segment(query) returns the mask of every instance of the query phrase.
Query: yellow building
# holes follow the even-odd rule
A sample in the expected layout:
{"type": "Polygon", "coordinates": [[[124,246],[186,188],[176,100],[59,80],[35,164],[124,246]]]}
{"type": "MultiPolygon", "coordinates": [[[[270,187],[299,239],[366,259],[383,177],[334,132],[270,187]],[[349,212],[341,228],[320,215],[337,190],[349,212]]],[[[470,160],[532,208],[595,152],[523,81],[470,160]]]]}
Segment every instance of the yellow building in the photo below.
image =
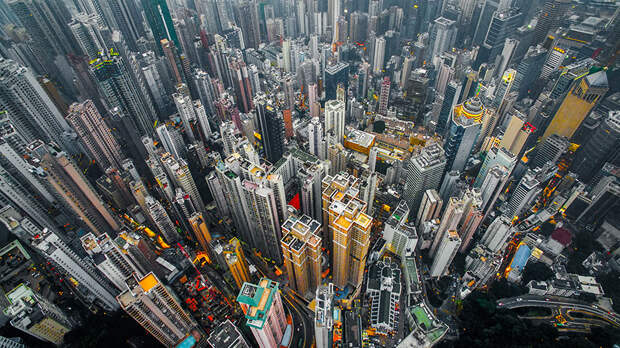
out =
{"type": "Polygon", "coordinates": [[[344,141],[344,147],[367,155],[369,154],[370,148],[372,148],[375,142],[375,135],[365,132],[358,130],[352,130],[346,137],[344,141]]]}
{"type": "Polygon", "coordinates": [[[326,176],[322,182],[322,192],[324,235],[328,237],[331,243],[328,247],[331,251],[333,282],[337,287],[342,288],[349,284],[357,288],[361,283],[369,246],[370,231],[372,224],[372,218],[364,213],[367,204],[359,198],[360,186],[360,180],[353,176],[345,173],[340,173],[334,176],[326,176]]]}
{"type": "Polygon", "coordinates": [[[241,288],[244,283],[251,281],[248,265],[240,241],[236,238],[232,238],[223,250],[227,264],[237,286],[241,288]]]}
{"type": "Polygon", "coordinates": [[[285,268],[286,268],[289,280],[289,286],[294,290],[303,295],[307,293],[314,293],[321,280],[321,252],[322,240],[319,235],[321,224],[309,216],[305,214],[299,217],[290,216],[281,226],[283,237],[281,241],[281,246],[285,268]]]}
{"type": "Polygon", "coordinates": [[[192,215],[188,220],[195,238],[200,245],[202,250],[208,253],[210,249],[209,244],[212,239],[202,214],[197,212],[192,215]]]}
{"type": "Polygon", "coordinates": [[[600,99],[609,89],[606,72],[602,70],[586,76],[574,83],[571,89],[570,89],[546,130],[541,141],[543,141],[553,134],[557,134],[564,137],[571,138],[587,115],[600,99]]]}

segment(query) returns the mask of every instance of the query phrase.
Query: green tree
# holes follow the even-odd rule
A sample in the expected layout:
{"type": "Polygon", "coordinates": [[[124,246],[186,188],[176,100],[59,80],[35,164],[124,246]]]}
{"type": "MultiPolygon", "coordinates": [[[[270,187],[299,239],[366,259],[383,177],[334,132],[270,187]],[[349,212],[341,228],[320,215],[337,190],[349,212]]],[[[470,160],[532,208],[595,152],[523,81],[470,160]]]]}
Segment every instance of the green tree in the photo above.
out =
{"type": "Polygon", "coordinates": [[[380,120],[373,122],[373,131],[380,134],[384,132],[385,128],[385,122],[381,120],[380,120]]]}
{"type": "Polygon", "coordinates": [[[545,264],[541,262],[529,262],[525,267],[522,273],[522,282],[524,285],[528,284],[532,280],[541,281],[545,281],[551,279],[554,274],[552,270],[545,264]]]}

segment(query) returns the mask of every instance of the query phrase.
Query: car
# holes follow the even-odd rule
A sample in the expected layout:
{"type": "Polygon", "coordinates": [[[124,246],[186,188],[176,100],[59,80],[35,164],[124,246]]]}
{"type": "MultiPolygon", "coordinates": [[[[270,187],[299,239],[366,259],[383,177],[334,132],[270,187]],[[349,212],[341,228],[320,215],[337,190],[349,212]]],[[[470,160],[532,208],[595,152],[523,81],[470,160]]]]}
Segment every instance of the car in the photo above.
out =
{"type": "Polygon", "coordinates": [[[522,301],[522,298],[517,298],[516,301],[518,302],[522,301]]]}
{"type": "Polygon", "coordinates": [[[550,301],[550,299],[549,298],[545,298],[545,301],[550,301]]]}

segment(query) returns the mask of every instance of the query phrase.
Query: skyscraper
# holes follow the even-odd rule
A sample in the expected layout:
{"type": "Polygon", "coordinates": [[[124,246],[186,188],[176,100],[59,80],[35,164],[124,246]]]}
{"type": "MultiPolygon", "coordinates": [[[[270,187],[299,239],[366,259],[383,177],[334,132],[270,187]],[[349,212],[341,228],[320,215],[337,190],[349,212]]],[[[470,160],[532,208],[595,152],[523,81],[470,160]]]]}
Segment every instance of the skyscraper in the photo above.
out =
{"type": "Polygon", "coordinates": [[[540,142],[536,148],[536,154],[532,160],[530,166],[532,169],[543,166],[548,162],[555,163],[566,150],[569,145],[569,140],[565,137],[556,134],[552,134],[552,135],[540,142]]]}
{"type": "MultiPolygon", "coordinates": [[[[464,201],[456,197],[452,197],[447,201],[447,206],[442,216],[440,224],[429,251],[429,256],[435,257],[439,246],[441,245],[450,233],[452,230],[458,234],[457,230],[464,212],[464,201]]],[[[459,247],[460,245],[460,237],[459,239],[459,247]]]]}
{"type": "Polygon", "coordinates": [[[546,37],[549,31],[556,28],[560,25],[560,21],[565,12],[570,6],[570,0],[547,0],[544,5],[542,11],[539,16],[534,32],[533,44],[541,43],[546,37]]]}
{"type": "Polygon", "coordinates": [[[456,231],[457,230],[448,230],[443,237],[435,255],[430,269],[430,276],[433,277],[438,278],[442,276],[446,273],[456,254],[461,244],[461,239],[456,231]]]}
{"type": "Polygon", "coordinates": [[[444,150],[439,144],[432,142],[422,149],[419,155],[413,156],[409,165],[403,197],[412,211],[418,211],[422,197],[426,190],[438,188],[446,165],[446,159],[444,150]]]}
{"type": "Polygon", "coordinates": [[[43,230],[41,234],[36,235],[32,242],[32,246],[37,249],[45,258],[54,263],[57,268],[68,277],[72,278],[79,284],[81,289],[85,289],[91,302],[97,303],[107,310],[114,310],[118,308],[118,304],[114,298],[115,290],[107,286],[106,283],[89,264],[82,259],[61,240],[58,235],[48,230],[43,230]]]}
{"type": "Polygon", "coordinates": [[[54,141],[66,151],[73,153],[77,151],[70,139],[71,129],[57,108],[28,68],[22,66],[11,60],[0,58],[0,108],[7,111],[10,120],[15,128],[23,137],[28,142],[40,139],[46,142],[54,141]]]}
{"type": "Polygon", "coordinates": [[[502,166],[507,168],[509,173],[510,173],[516,164],[516,159],[515,155],[511,153],[503,147],[497,147],[493,146],[487,153],[487,154],[474,183],[474,187],[480,188],[482,184],[485,180],[489,170],[497,166],[502,166]]]}
{"type": "Polygon", "coordinates": [[[417,214],[416,220],[416,225],[418,230],[422,228],[422,224],[427,221],[429,221],[438,218],[443,206],[443,202],[439,195],[435,189],[430,189],[425,191],[422,200],[420,207],[417,214]]]}
{"type": "Polygon", "coordinates": [[[535,173],[529,171],[520,181],[507,204],[507,208],[504,214],[510,218],[514,216],[520,216],[523,211],[526,207],[530,207],[531,201],[540,193],[539,182],[535,177],[535,173]]]}
{"type": "Polygon", "coordinates": [[[367,204],[358,197],[360,181],[353,176],[345,173],[340,173],[333,176],[327,176],[322,180],[323,214],[323,221],[325,233],[330,239],[330,248],[332,256],[333,282],[337,287],[342,288],[349,284],[357,288],[361,285],[365,265],[370,241],[370,230],[373,218],[364,213],[367,204]]]}
{"type": "Polygon", "coordinates": [[[183,139],[181,135],[173,125],[162,124],[155,129],[158,137],[164,150],[174,156],[175,159],[181,159],[185,157],[186,151],[183,139]]]}
{"type": "Polygon", "coordinates": [[[333,302],[334,294],[333,283],[319,286],[316,290],[316,295],[315,297],[316,301],[314,321],[315,343],[317,348],[328,348],[332,347],[333,341],[333,308],[334,304],[333,302]]]}
{"type": "Polygon", "coordinates": [[[91,100],[87,100],[81,103],[74,103],[70,106],[68,114],[66,118],[69,123],[74,129],[85,147],[88,151],[90,157],[94,159],[100,168],[104,171],[110,167],[120,169],[123,156],[121,152],[120,146],[103,120],[101,115],[91,100]]]}
{"type": "Polygon", "coordinates": [[[504,244],[507,240],[511,233],[511,222],[509,216],[497,216],[489,226],[483,236],[480,242],[490,249],[491,251],[496,252],[503,248],[504,244]]]}
{"type": "Polygon", "coordinates": [[[145,204],[147,207],[147,213],[148,213],[158,229],[165,239],[167,243],[172,243],[177,241],[180,237],[176,230],[176,228],[171,220],[168,215],[168,214],[161,204],[151,196],[147,196],[145,199],[145,204]]]}
{"type": "Polygon", "coordinates": [[[260,37],[259,19],[257,6],[256,2],[252,0],[248,1],[247,0],[239,3],[235,6],[235,12],[237,20],[243,34],[243,40],[245,47],[250,48],[258,49],[261,42],[260,37]]]}
{"type": "Polygon", "coordinates": [[[271,103],[269,99],[262,93],[257,95],[255,101],[255,105],[257,113],[258,122],[260,127],[260,137],[263,147],[263,151],[266,159],[273,164],[279,160],[284,152],[284,145],[285,131],[283,118],[281,114],[271,103]]]}
{"type": "Polygon", "coordinates": [[[317,117],[313,117],[308,126],[309,152],[319,158],[325,159],[325,143],[323,139],[323,128],[319,118],[317,117]]]}
{"type": "Polygon", "coordinates": [[[188,222],[192,230],[195,240],[199,243],[201,250],[208,253],[210,249],[209,243],[212,241],[211,235],[208,229],[207,223],[203,217],[203,214],[199,212],[195,212],[189,217],[188,222]]]}
{"type": "Polygon", "coordinates": [[[221,348],[250,348],[250,346],[245,339],[237,327],[228,319],[221,323],[216,327],[212,331],[207,341],[212,347],[221,348]]]}
{"type": "Polygon", "coordinates": [[[116,297],[120,307],[161,343],[166,346],[175,346],[191,335],[199,342],[202,335],[196,322],[181,306],[177,300],[152,272],[142,277],[135,274],[126,279],[126,290],[116,297]]]}
{"type": "Polygon", "coordinates": [[[388,106],[390,91],[390,81],[389,77],[384,77],[383,81],[381,84],[381,88],[379,101],[378,112],[381,115],[387,115],[388,106]]]}
{"type": "Polygon", "coordinates": [[[446,170],[457,170],[462,171],[477,141],[481,131],[482,120],[485,110],[484,106],[478,98],[474,97],[461,104],[457,105],[452,111],[449,133],[445,146],[446,164],[446,170]]]}
{"type": "Polygon", "coordinates": [[[229,269],[238,288],[241,289],[244,283],[251,281],[248,265],[240,241],[235,237],[230,240],[226,246],[224,246],[223,251],[229,269]]]}
{"type": "Polygon", "coordinates": [[[602,70],[586,76],[574,82],[569,92],[567,93],[548,127],[547,127],[543,136],[543,140],[554,134],[571,138],[587,115],[598,102],[601,97],[603,97],[609,88],[606,71],[602,70]]]}
{"type": "Polygon", "coordinates": [[[264,256],[270,258],[280,264],[282,263],[282,254],[279,246],[282,236],[278,217],[276,200],[272,189],[256,183],[244,180],[242,184],[242,195],[247,207],[246,212],[246,218],[248,222],[249,229],[253,239],[246,241],[251,245],[261,251],[264,256]]]}
{"type": "Polygon", "coordinates": [[[450,19],[439,17],[434,20],[429,36],[429,41],[432,45],[430,50],[428,52],[428,59],[432,60],[433,58],[450,49],[454,46],[457,34],[456,22],[450,19]]]}
{"type": "Polygon", "coordinates": [[[79,13],[73,17],[71,22],[67,24],[76,40],[83,53],[88,59],[92,59],[96,58],[101,54],[108,51],[109,49],[103,36],[103,32],[105,28],[100,26],[99,17],[95,14],[91,14],[79,13]]]}
{"type": "Polygon", "coordinates": [[[300,294],[313,293],[321,283],[321,251],[322,243],[320,235],[320,223],[307,215],[303,215],[299,217],[290,216],[282,225],[282,236],[281,245],[284,263],[289,279],[289,286],[300,294]]]}
{"type": "Polygon", "coordinates": [[[617,151],[620,138],[620,112],[616,111],[611,113],[607,117],[597,128],[594,133],[579,149],[572,164],[572,170],[577,173],[581,181],[588,182],[600,169],[609,158],[617,151]]]}
{"type": "Polygon", "coordinates": [[[165,0],[141,0],[142,7],[147,21],[152,33],[156,44],[156,48],[160,55],[164,54],[162,48],[159,44],[161,40],[166,39],[170,41],[173,41],[176,47],[181,47],[177,36],[175,30],[174,24],[168,8],[168,6],[165,0]]]}
{"type": "Polygon", "coordinates": [[[325,93],[325,100],[329,101],[330,100],[337,99],[337,89],[339,84],[343,84],[342,85],[346,91],[348,89],[349,79],[349,73],[350,67],[348,63],[342,62],[335,63],[329,64],[325,67],[324,81],[323,86],[325,93]]]}
{"type": "Polygon", "coordinates": [[[378,76],[382,75],[383,70],[384,66],[385,52],[385,48],[386,42],[383,36],[376,38],[374,44],[373,57],[372,61],[373,65],[372,74],[378,76]]]}
{"type": "Polygon", "coordinates": [[[40,141],[36,141],[28,145],[28,149],[31,155],[39,160],[39,164],[46,174],[45,179],[65,207],[72,212],[93,232],[98,235],[110,231],[119,231],[119,224],[108,210],[97,193],[88,181],[80,169],[69,159],[65,153],[61,151],[53,145],[47,145],[40,141]]]}
{"type": "Polygon", "coordinates": [[[325,134],[330,134],[335,142],[342,144],[344,140],[345,124],[345,105],[342,101],[336,100],[328,100],[325,104],[325,125],[324,130],[325,134]]]}
{"type": "Polygon", "coordinates": [[[281,341],[284,334],[287,323],[283,307],[278,283],[263,277],[257,285],[250,283],[245,283],[240,291],[237,299],[245,315],[248,325],[260,347],[277,348],[281,341]]]}

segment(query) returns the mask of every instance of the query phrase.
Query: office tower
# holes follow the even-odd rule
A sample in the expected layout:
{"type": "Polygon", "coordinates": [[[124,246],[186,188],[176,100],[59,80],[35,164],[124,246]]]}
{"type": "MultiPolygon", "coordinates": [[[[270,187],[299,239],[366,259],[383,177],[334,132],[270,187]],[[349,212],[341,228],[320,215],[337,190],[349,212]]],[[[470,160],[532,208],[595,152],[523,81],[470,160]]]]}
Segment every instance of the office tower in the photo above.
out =
{"type": "Polygon", "coordinates": [[[145,204],[147,208],[146,214],[148,213],[158,229],[165,239],[167,243],[172,243],[177,241],[180,237],[175,226],[169,217],[168,214],[160,202],[156,200],[151,196],[147,196],[145,199],[145,204]]]}
{"type": "Polygon", "coordinates": [[[305,214],[299,217],[290,216],[282,225],[282,236],[281,245],[284,263],[289,279],[289,286],[301,295],[314,292],[320,284],[321,280],[321,251],[322,243],[320,235],[320,223],[309,216],[305,214]]]}
{"type": "Polygon", "coordinates": [[[263,277],[257,285],[246,282],[241,289],[237,299],[244,313],[247,320],[247,324],[252,332],[259,346],[269,348],[277,348],[281,341],[287,324],[278,283],[263,277]]]}
{"type": "Polygon", "coordinates": [[[157,260],[158,256],[151,245],[151,241],[146,237],[127,230],[121,230],[114,241],[122,251],[140,271],[139,274],[146,274],[149,272],[155,272],[156,275],[164,277],[168,274],[166,269],[157,260]]]}
{"type": "Polygon", "coordinates": [[[404,257],[406,251],[415,249],[417,242],[417,234],[413,223],[407,223],[407,219],[410,211],[405,200],[401,200],[392,214],[385,223],[382,237],[386,242],[387,249],[396,255],[404,257]]]}
{"type": "Polygon", "coordinates": [[[450,114],[451,116],[452,111],[457,104],[462,89],[462,85],[451,79],[446,86],[445,92],[441,106],[435,132],[440,135],[444,135],[449,128],[450,114]]]}
{"type": "Polygon", "coordinates": [[[514,80],[517,73],[514,69],[507,69],[503,74],[495,91],[495,97],[492,101],[491,106],[501,113],[502,106],[506,100],[507,96],[511,93],[514,80]]]}
{"type": "MultiPolygon", "coordinates": [[[[15,328],[39,339],[57,345],[61,345],[65,334],[74,328],[75,324],[64,311],[31,289],[26,284],[22,284],[5,294],[8,305],[4,310],[4,315],[10,319],[10,324],[15,328]]],[[[15,345],[7,344],[5,345],[0,342],[5,347],[12,347],[15,345]]]]}
{"type": "Polygon", "coordinates": [[[602,70],[597,72],[590,74],[574,82],[570,90],[564,98],[548,127],[546,129],[542,139],[545,139],[554,134],[566,137],[570,139],[577,130],[581,123],[592,109],[598,102],[601,97],[605,95],[609,88],[606,71],[602,70]]]}
{"type": "Polygon", "coordinates": [[[511,227],[511,221],[509,217],[505,216],[497,216],[489,226],[480,241],[481,244],[483,244],[493,252],[497,252],[502,249],[507,240],[510,236],[512,232],[511,227]]]}
{"type": "Polygon", "coordinates": [[[330,237],[330,247],[332,258],[333,282],[338,287],[343,289],[348,283],[357,289],[360,285],[363,277],[363,273],[370,241],[370,230],[373,218],[364,213],[367,204],[358,197],[360,181],[351,175],[340,173],[333,176],[326,176],[322,181],[323,212],[324,236],[330,237]]]}
{"type": "Polygon", "coordinates": [[[200,344],[201,333],[197,323],[181,306],[177,300],[152,272],[142,277],[136,274],[126,279],[126,290],[116,297],[120,307],[161,343],[166,346],[175,346],[191,335],[197,340],[196,344],[200,344]]]}
{"type": "Polygon", "coordinates": [[[229,215],[229,211],[228,207],[222,186],[217,176],[215,171],[210,172],[205,179],[206,179],[208,187],[212,197],[214,198],[218,210],[218,214],[223,217],[229,215]]]}
{"type": "Polygon", "coordinates": [[[390,91],[390,85],[391,85],[389,77],[384,77],[383,81],[381,84],[381,88],[379,101],[378,112],[381,115],[387,115],[388,106],[390,91]]]}
{"type": "Polygon", "coordinates": [[[333,134],[333,138],[336,143],[342,144],[344,140],[345,122],[345,106],[344,102],[337,100],[330,100],[325,103],[325,126],[324,130],[325,134],[333,134]]]}
{"type": "Polygon", "coordinates": [[[96,237],[93,233],[87,233],[80,238],[82,246],[88,255],[91,257],[96,268],[105,276],[121,291],[126,288],[125,280],[134,273],[141,274],[138,269],[118,246],[110,237],[106,232],[96,237]]]}
{"type": "Polygon", "coordinates": [[[507,38],[504,43],[504,45],[502,50],[501,55],[496,58],[498,65],[495,69],[496,76],[498,76],[504,72],[511,61],[513,57],[517,47],[519,45],[520,41],[516,39],[512,38],[507,38]]]}
{"type": "Polygon", "coordinates": [[[553,73],[558,70],[563,63],[566,57],[566,46],[561,47],[556,44],[549,50],[549,53],[544,61],[544,65],[541,70],[540,75],[540,79],[546,79],[553,73]]]}
{"type": "Polygon", "coordinates": [[[195,182],[192,176],[187,163],[183,158],[176,160],[173,158],[169,157],[164,160],[162,157],[162,161],[168,170],[176,184],[180,188],[189,195],[194,207],[199,211],[203,211],[205,206],[203,202],[195,182]]]}
{"type": "Polygon", "coordinates": [[[70,136],[72,131],[53,102],[43,89],[30,70],[11,60],[5,59],[0,59],[0,108],[8,113],[9,118],[14,127],[27,142],[40,139],[46,142],[52,141],[62,146],[63,150],[73,153],[77,151],[71,141],[70,136]]]}
{"type": "Polygon", "coordinates": [[[442,276],[446,273],[456,254],[461,244],[461,239],[456,231],[457,230],[448,230],[438,247],[430,269],[430,276],[433,277],[438,278],[442,276]]]}
{"type": "Polygon", "coordinates": [[[334,294],[333,283],[329,283],[326,285],[321,285],[316,289],[315,302],[316,300],[314,322],[315,342],[316,348],[330,348],[333,344],[333,326],[334,294]]]}
{"type": "Polygon", "coordinates": [[[118,304],[114,299],[114,290],[106,285],[107,284],[96,272],[93,268],[75,253],[61,240],[57,234],[46,229],[39,234],[34,236],[32,243],[33,248],[38,249],[41,254],[52,263],[63,273],[68,277],[73,278],[79,285],[78,291],[86,290],[88,301],[99,304],[107,310],[114,310],[118,308],[118,304]]]}
{"type": "Polygon", "coordinates": [[[239,26],[243,35],[243,41],[246,48],[251,48],[258,49],[261,42],[260,38],[259,19],[258,11],[256,2],[252,1],[243,1],[235,5],[235,11],[239,26]]]}
{"type": "Polygon", "coordinates": [[[119,56],[112,56],[110,57],[102,57],[95,60],[91,61],[90,68],[91,72],[95,78],[101,95],[105,97],[106,106],[111,110],[118,108],[121,114],[128,118],[130,124],[135,130],[137,126],[138,134],[152,134],[153,125],[155,120],[155,115],[150,113],[149,107],[141,97],[142,92],[131,77],[127,68],[119,56]]]}
{"type": "Polygon", "coordinates": [[[483,3],[479,16],[474,34],[472,43],[476,45],[482,46],[486,37],[488,31],[494,14],[497,10],[499,6],[498,1],[488,0],[483,3]]]}
{"type": "Polygon", "coordinates": [[[525,144],[529,137],[536,129],[528,122],[526,122],[526,116],[513,108],[509,123],[501,139],[499,146],[500,148],[504,148],[519,158],[525,144]]]}
{"type": "Polygon", "coordinates": [[[246,216],[246,202],[243,196],[243,192],[241,178],[233,171],[220,162],[216,167],[216,173],[218,180],[221,185],[222,191],[226,199],[228,208],[230,212],[230,216],[236,228],[236,230],[242,240],[247,243],[253,245],[253,235],[251,234],[246,216]]]}
{"type": "Polygon", "coordinates": [[[515,189],[507,205],[507,209],[503,214],[509,217],[516,217],[520,216],[524,209],[529,209],[532,202],[542,190],[539,187],[540,182],[535,178],[535,174],[529,170],[520,181],[518,185],[515,189]]]}
{"type": "Polygon", "coordinates": [[[497,166],[502,166],[507,168],[509,174],[516,164],[517,159],[515,155],[511,153],[503,147],[497,147],[493,146],[487,153],[487,154],[474,183],[474,187],[480,188],[482,184],[485,180],[489,170],[497,166]]]}
{"type": "Polygon", "coordinates": [[[620,112],[610,112],[606,119],[598,126],[592,135],[579,149],[573,161],[571,170],[575,172],[578,176],[580,181],[589,182],[592,178],[603,166],[606,161],[617,151],[620,138],[620,112]]]}
{"type": "Polygon", "coordinates": [[[461,104],[454,107],[451,118],[448,138],[444,146],[445,150],[446,162],[446,170],[457,170],[462,171],[477,141],[481,131],[482,123],[482,118],[485,112],[484,106],[478,97],[474,97],[461,104]]]}
{"type": "Polygon", "coordinates": [[[321,159],[325,159],[325,143],[323,139],[323,128],[319,118],[317,117],[313,117],[308,126],[309,152],[310,153],[321,159]]]}
{"type": "Polygon", "coordinates": [[[337,89],[341,83],[345,91],[348,89],[349,83],[349,72],[350,68],[348,63],[342,62],[336,62],[338,63],[329,64],[325,67],[324,74],[324,79],[323,86],[325,94],[324,100],[328,100],[326,101],[337,99],[337,89]]]}
{"type": "Polygon", "coordinates": [[[444,150],[438,143],[432,142],[421,150],[420,154],[412,156],[407,175],[403,198],[406,200],[411,211],[418,211],[423,194],[427,189],[438,189],[446,164],[446,159],[444,150]]]}
{"type": "Polygon", "coordinates": [[[417,214],[416,221],[417,230],[421,229],[424,222],[432,220],[439,218],[439,215],[442,209],[443,201],[435,189],[430,189],[425,191],[422,200],[420,207],[417,214]]]}
{"type": "Polygon", "coordinates": [[[206,222],[204,218],[203,219],[203,214],[199,212],[195,212],[189,217],[188,222],[191,227],[195,240],[199,244],[202,251],[207,252],[210,250],[209,245],[212,239],[206,222]]]}
{"type": "Polygon", "coordinates": [[[350,15],[349,22],[350,23],[349,32],[350,40],[353,42],[365,42],[367,37],[368,21],[368,14],[363,12],[355,11],[350,15]]]}
{"type": "Polygon", "coordinates": [[[456,231],[463,215],[464,209],[464,201],[456,197],[452,197],[447,201],[447,206],[442,216],[440,225],[435,236],[434,237],[433,242],[429,251],[429,255],[433,257],[435,256],[439,246],[450,232],[448,231],[456,231]]]}
{"type": "Polygon", "coordinates": [[[537,44],[543,42],[549,31],[560,26],[560,22],[570,5],[571,1],[567,0],[547,0],[544,5],[542,11],[539,16],[534,32],[534,38],[532,44],[537,44]]]}
{"type": "Polygon", "coordinates": [[[473,236],[483,219],[484,214],[481,208],[482,203],[481,192],[478,188],[467,189],[462,196],[463,206],[463,214],[459,223],[459,235],[462,241],[460,248],[461,253],[466,251],[473,236]]]}
{"type": "Polygon", "coordinates": [[[493,13],[489,27],[480,50],[478,59],[482,58],[487,62],[495,62],[498,55],[502,52],[504,45],[506,39],[514,33],[519,26],[521,26],[522,13],[517,9],[499,8],[496,12],[493,13]]]}
{"type": "Polygon", "coordinates": [[[367,163],[368,165],[370,173],[375,172],[376,168],[377,154],[378,150],[376,146],[374,146],[370,149],[367,163]]]}
{"type": "Polygon", "coordinates": [[[427,53],[427,57],[431,60],[436,56],[438,56],[454,47],[457,34],[456,22],[450,19],[439,17],[434,20],[430,33],[429,41],[432,47],[427,53]]]}
{"type": "Polygon", "coordinates": [[[35,141],[28,145],[28,150],[32,156],[39,160],[39,165],[46,173],[45,179],[51,188],[55,191],[55,195],[59,198],[66,208],[70,210],[93,232],[98,235],[110,231],[119,231],[119,225],[113,216],[107,209],[99,196],[87,180],[83,173],[67,156],[52,144],[48,145],[40,141],[35,141]]]}
{"type": "Polygon", "coordinates": [[[177,110],[182,122],[185,133],[188,138],[190,143],[194,142],[196,138],[191,126],[191,122],[197,119],[193,103],[189,95],[182,93],[174,93],[173,97],[177,110]]]}
{"type": "Polygon", "coordinates": [[[513,88],[512,90],[518,93],[517,98],[521,99],[527,96],[531,90],[539,76],[540,76],[542,67],[547,56],[547,50],[540,46],[536,46],[534,47],[530,47],[525,55],[517,66],[517,72],[514,81],[513,88]]]}
{"type": "Polygon", "coordinates": [[[542,167],[544,165],[548,162],[555,163],[566,150],[569,146],[569,142],[567,138],[561,136],[554,134],[538,144],[535,157],[533,159],[530,166],[532,168],[542,167]]]}
{"type": "Polygon", "coordinates": [[[571,87],[573,83],[589,73],[590,69],[596,64],[596,61],[590,58],[586,58],[564,67],[560,68],[560,75],[557,79],[551,91],[550,96],[552,99],[556,100],[563,96],[571,87]]]}
{"type": "Polygon", "coordinates": [[[285,134],[283,118],[281,114],[271,103],[267,96],[261,93],[256,96],[255,105],[260,128],[260,137],[263,147],[264,157],[274,165],[281,157],[284,152],[284,142],[285,134]]]}
{"type": "Polygon", "coordinates": [[[211,347],[216,348],[250,348],[250,346],[245,339],[239,330],[230,320],[231,319],[227,319],[221,323],[211,331],[209,338],[207,340],[211,347]]]}
{"type": "Polygon", "coordinates": [[[181,46],[174,28],[174,24],[165,0],[141,0],[141,2],[145,17],[153,35],[153,38],[156,44],[156,49],[160,55],[164,55],[162,48],[159,44],[161,40],[166,39],[173,42],[177,48],[181,46]]]}
{"type": "Polygon", "coordinates": [[[164,150],[174,156],[174,158],[179,159],[184,158],[186,153],[185,144],[182,137],[179,132],[175,129],[173,125],[163,124],[155,129],[158,137],[164,150]]]}
{"type": "Polygon", "coordinates": [[[245,180],[242,184],[242,194],[247,206],[246,214],[249,228],[252,234],[252,238],[246,242],[259,250],[263,255],[275,261],[280,265],[282,262],[282,256],[279,244],[282,237],[278,216],[277,207],[274,191],[267,187],[245,180]]]}
{"type": "Polygon", "coordinates": [[[384,66],[386,41],[383,36],[375,38],[373,54],[372,65],[373,66],[372,73],[375,75],[382,75],[384,66]]]}
{"type": "Polygon", "coordinates": [[[445,202],[447,202],[449,198],[456,195],[455,192],[458,191],[458,187],[461,182],[460,178],[461,174],[459,171],[450,171],[445,174],[442,183],[441,181],[441,186],[439,192],[440,198],[445,202]]]}
{"type": "Polygon", "coordinates": [[[94,14],[79,13],[73,17],[71,22],[67,24],[76,40],[82,52],[88,59],[92,59],[96,58],[101,54],[109,51],[105,40],[103,31],[107,29],[100,26],[98,16],[94,14]]]}
{"type": "Polygon", "coordinates": [[[120,170],[123,157],[120,146],[103,120],[101,115],[91,100],[87,100],[81,103],[73,103],[70,107],[66,120],[73,128],[92,159],[93,159],[104,172],[109,166],[120,170]]]}
{"type": "Polygon", "coordinates": [[[241,243],[238,238],[232,238],[228,243],[223,249],[223,252],[225,256],[226,262],[236,284],[239,289],[241,289],[244,283],[251,281],[248,265],[242,248],[241,243]]]}
{"type": "Polygon", "coordinates": [[[481,190],[482,201],[481,209],[487,213],[491,211],[499,195],[503,190],[503,188],[510,176],[507,168],[502,166],[496,166],[489,169],[480,188],[481,190]]]}

